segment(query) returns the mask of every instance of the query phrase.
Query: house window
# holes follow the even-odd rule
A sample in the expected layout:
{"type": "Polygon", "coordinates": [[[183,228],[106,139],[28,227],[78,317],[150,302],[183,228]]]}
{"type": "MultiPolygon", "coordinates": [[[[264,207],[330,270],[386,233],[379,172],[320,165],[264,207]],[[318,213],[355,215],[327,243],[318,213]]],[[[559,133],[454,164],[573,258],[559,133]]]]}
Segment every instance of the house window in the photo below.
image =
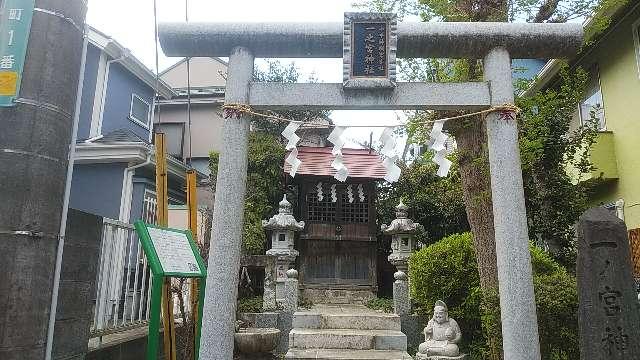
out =
{"type": "Polygon", "coordinates": [[[638,19],[632,26],[633,35],[635,47],[635,51],[638,70],[638,75],[640,78],[640,19],[638,19]]]}
{"type": "Polygon", "coordinates": [[[150,104],[137,95],[136,94],[132,94],[130,110],[129,118],[145,128],[149,128],[150,116],[150,104]]]}
{"type": "Polygon", "coordinates": [[[581,122],[583,125],[589,122],[592,118],[596,118],[598,122],[598,130],[602,131],[606,130],[606,126],[603,99],[600,83],[599,73],[597,67],[594,67],[590,72],[590,78],[586,89],[584,98],[580,104],[579,110],[581,122]]]}

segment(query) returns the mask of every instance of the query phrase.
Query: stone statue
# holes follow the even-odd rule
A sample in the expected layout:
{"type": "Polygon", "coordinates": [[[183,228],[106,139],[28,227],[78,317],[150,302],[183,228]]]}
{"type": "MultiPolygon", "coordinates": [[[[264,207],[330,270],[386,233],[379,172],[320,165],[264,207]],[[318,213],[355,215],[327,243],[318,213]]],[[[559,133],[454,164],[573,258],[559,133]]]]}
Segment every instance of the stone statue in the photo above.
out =
{"type": "Polygon", "coordinates": [[[461,354],[457,345],[461,339],[462,335],[459,327],[457,323],[454,319],[448,317],[448,312],[446,304],[440,300],[435,303],[433,317],[429,321],[426,328],[424,329],[425,341],[419,345],[419,350],[415,357],[418,359],[440,360],[451,359],[464,359],[466,355],[461,354]]]}

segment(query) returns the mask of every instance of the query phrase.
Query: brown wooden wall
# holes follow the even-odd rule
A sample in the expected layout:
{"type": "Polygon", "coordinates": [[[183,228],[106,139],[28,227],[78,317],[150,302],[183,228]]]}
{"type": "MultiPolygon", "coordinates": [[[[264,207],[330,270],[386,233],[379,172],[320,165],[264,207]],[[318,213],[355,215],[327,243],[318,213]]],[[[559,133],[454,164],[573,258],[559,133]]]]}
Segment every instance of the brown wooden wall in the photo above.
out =
{"type": "Polygon", "coordinates": [[[640,228],[629,230],[629,239],[631,251],[632,263],[635,277],[640,279],[640,228]]]}

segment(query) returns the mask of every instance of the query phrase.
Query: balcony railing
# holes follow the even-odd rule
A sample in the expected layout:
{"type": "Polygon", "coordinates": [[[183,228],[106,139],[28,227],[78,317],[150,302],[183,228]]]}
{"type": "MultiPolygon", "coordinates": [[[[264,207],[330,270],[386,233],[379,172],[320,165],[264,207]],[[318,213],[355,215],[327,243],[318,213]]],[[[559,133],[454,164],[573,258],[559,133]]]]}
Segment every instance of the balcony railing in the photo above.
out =
{"type": "Polygon", "coordinates": [[[149,318],[150,295],[152,274],[148,265],[146,257],[141,247],[133,225],[110,219],[104,217],[101,249],[96,286],[97,292],[94,312],[93,325],[91,330],[92,336],[100,336],[137,326],[146,325],[149,318]]]}
{"type": "MultiPolygon", "coordinates": [[[[91,330],[91,337],[101,337],[110,334],[125,331],[148,324],[150,308],[151,288],[153,275],[133,225],[112,219],[104,218],[100,254],[96,284],[96,292],[94,314],[91,330]]],[[[181,283],[185,310],[187,314],[191,312],[189,288],[189,281],[180,283],[177,279],[171,282],[174,289],[181,283]]],[[[174,305],[173,310],[175,319],[180,322],[182,318],[179,308],[178,297],[174,294],[173,299],[174,305]]]]}

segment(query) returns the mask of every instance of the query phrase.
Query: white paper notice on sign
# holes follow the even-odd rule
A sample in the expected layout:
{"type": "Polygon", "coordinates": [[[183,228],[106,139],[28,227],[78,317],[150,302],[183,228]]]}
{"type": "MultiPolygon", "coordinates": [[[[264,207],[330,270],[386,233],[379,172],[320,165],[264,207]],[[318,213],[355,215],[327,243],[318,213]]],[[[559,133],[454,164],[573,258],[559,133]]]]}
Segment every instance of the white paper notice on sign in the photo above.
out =
{"type": "Polygon", "coordinates": [[[196,274],[201,274],[199,266],[193,252],[186,234],[153,227],[148,227],[148,232],[164,272],[169,273],[196,274]]]}

